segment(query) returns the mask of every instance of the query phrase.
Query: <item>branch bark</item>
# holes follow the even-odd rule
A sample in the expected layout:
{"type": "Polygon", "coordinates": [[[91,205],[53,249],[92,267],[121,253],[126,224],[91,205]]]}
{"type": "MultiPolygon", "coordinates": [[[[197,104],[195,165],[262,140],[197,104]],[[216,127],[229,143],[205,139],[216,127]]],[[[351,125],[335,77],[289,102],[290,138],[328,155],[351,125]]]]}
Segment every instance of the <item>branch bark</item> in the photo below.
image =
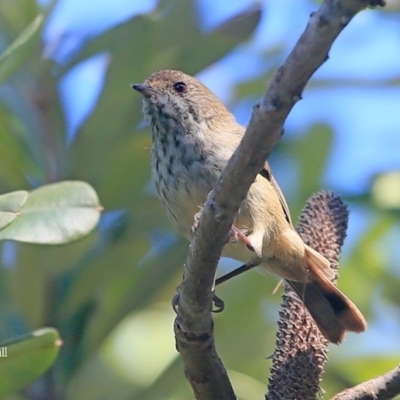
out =
{"type": "Polygon", "coordinates": [[[369,6],[384,6],[383,0],[325,0],[317,12],[313,13],[305,30],[294,48],[276,74],[263,98],[255,105],[251,119],[242,142],[232,157],[215,188],[210,194],[205,204],[196,234],[191,244],[182,283],[179,290],[179,305],[177,317],[174,325],[177,349],[181,354],[185,367],[185,372],[197,399],[207,400],[212,399],[228,400],[236,398],[225,370],[216,352],[214,344],[211,311],[213,296],[212,289],[216,270],[222,249],[228,239],[228,232],[235,216],[251,184],[267,158],[281,137],[283,124],[295,103],[300,100],[303,89],[311,76],[326,60],[331,46],[338,35],[358,12],[369,6]]]}
{"type": "Polygon", "coordinates": [[[400,394],[400,365],[394,369],[383,375],[365,382],[352,388],[347,389],[333,397],[332,400],[390,400],[400,394]]]}

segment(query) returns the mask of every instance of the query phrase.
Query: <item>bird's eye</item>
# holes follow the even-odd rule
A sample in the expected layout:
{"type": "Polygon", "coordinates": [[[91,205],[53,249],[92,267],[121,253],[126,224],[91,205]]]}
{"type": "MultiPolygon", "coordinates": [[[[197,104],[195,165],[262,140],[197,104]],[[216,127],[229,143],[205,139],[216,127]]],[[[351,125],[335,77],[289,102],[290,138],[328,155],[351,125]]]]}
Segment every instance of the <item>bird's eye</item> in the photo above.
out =
{"type": "Polygon", "coordinates": [[[178,82],[173,85],[174,90],[178,93],[181,94],[182,94],[186,93],[187,89],[187,85],[183,82],[178,82]]]}

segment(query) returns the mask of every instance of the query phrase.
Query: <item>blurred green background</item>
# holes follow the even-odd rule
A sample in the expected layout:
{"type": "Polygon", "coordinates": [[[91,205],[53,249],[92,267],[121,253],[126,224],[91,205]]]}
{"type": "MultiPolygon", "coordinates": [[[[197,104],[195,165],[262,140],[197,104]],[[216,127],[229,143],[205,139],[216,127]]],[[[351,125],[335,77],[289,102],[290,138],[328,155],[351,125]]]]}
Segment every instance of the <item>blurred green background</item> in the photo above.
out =
{"type": "MultiPolygon", "coordinates": [[[[0,59],[0,194],[21,189],[28,190],[55,181],[78,178],[94,186],[105,209],[98,228],[85,239],[61,247],[2,242],[0,252],[0,338],[1,342],[47,325],[58,329],[64,344],[54,366],[40,379],[20,392],[4,396],[5,400],[34,399],[141,399],[183,400],[194,397],[182,371],[182,365],[175,350],[172,327],[174,316],[170,303],[180,281],[188,246],[171,228],[155,196],[150,179],[150,136],[142,120],[139,95],[129,88],[129,83],[140,82],[157,69],[174,68],[196,75],[219,95],[241,122],[246,125],[253,105],[307,23],[308,15],[319,3],[308,0],[252,3],[248,1],[172,0],[128,2],[124,0],[37,2],[30,0],[1,0],[0,5],[0,48],[4,52],[25,29],[22,39],[0,59]]],[[[352,22],[331,50],[331,58],[315,76],[287,122],[285,136],[270,160],[296,220],[306,199],[320,188],[331,189],[344,197],[351,209],[349,235],[344,251],[339,286],[361,308],[369,323],[369,331],[359,336],[350,334],[343,346],[332,346],[322,386],[327,398],[344,388],[386,372],[399,363],[400,357],[400,113],[400,2],[391,0],[385,11],[366,11],[352,22]]],[[[226,310],[215,317],[216,345],[240,400],[263,398],[273,349],[280,296],[271,294],[277,280],[252,271],[218,288],[218,295],[225,300],[226,310]]],[[[224,272],[234,267],[231,260],[220,261],[224,272]]]]}

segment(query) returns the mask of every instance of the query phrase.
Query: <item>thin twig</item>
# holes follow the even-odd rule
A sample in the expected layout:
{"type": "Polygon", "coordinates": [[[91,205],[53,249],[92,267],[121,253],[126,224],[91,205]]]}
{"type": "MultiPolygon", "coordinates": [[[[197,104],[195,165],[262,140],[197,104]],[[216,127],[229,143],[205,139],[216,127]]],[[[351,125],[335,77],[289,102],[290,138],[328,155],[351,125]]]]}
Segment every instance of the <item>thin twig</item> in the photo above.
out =
{"type": "Polygon", "coordinates": [[[383,375],[365,382],[352,388],[347,389],[333,397],[332,400],[390,400],[400,394],[400,366],[397,366],[396,368],[383,375]]]}

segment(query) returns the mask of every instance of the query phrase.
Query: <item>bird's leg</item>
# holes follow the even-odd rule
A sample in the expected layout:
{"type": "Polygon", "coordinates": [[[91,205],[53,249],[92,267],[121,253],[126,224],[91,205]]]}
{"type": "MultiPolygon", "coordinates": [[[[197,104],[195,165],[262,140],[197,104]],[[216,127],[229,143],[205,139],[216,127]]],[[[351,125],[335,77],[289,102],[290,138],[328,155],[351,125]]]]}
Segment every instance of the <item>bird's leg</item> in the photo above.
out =
{"type": "Polygon", "coordinates": [[[241,231],[233,224],[232,225],[229,234],[229,242],[232,243],[237,243],[241,241],[245,244],[248,249],[254,252],[256,252],[255,251],[247,236],[241,231]]]}
{"type": "MultiPolygon", "coordinates": [[[[248,249],[254,252],[255,251],[252,245],[246,235],[233,224],[232,225],[229,232],[229,242],[232,243],[237,243],[240,241],[245,244],[248,249]]],[[[194,221],[191,230],[193,236],[198,228],[198,226],[202,211],[202,207],[194,216],[194,221]]]]}
{"type": "MultiPolygon", "coordinates": [[[[216,307],[211,310],[215,313],[219,313],[223,311],[225,307],[223,300],[218,297],[215,293],[215,287],[253,268],[259,264],[257,263],[249,263],[243,265],[224,275],[214,280],[214,284],[212,289],[213,293],[213,305],[216,307]]],[[[174,297],[172,301],[172,307],[176,313],[178,308],[179,302],[179,287],[178,292],[174,297]]]]}
{"type": "Polygon", "coordinates": [[[259,264],[255,263],[249,263],[243,265],[224,275],[220,277],[215,280],[215,286],[217,286],[231,279],[232,278],[237,276],[257,266],[259,264]]]}
{"type": "MultiPolygon", "coordinates": [[[[257,265],[249,263],[242,266],[219,278],[215,280],[214,285],[212,289],[214,293],[213,303],[215,307],[212,312],[218,313],[223,311],[225,306],[223,300],[216,296],[215,292],[215,287],[220,284],[250,269],[257,265]]],[[[233,224],[232,225],[229,232],[229,243],[236,243],[241,242],[245,244],[248,249],[254,252],[254,249],[246,235],[233,224]]],[[[198,228],[198,227],[202,211],[202,207],[194,216],[193,224],[191,230],[193,236],[198,228]]],[[[179,299],[179,295],[176,295],[173,301],[173,307],[176,311],[179,299]]]]}

